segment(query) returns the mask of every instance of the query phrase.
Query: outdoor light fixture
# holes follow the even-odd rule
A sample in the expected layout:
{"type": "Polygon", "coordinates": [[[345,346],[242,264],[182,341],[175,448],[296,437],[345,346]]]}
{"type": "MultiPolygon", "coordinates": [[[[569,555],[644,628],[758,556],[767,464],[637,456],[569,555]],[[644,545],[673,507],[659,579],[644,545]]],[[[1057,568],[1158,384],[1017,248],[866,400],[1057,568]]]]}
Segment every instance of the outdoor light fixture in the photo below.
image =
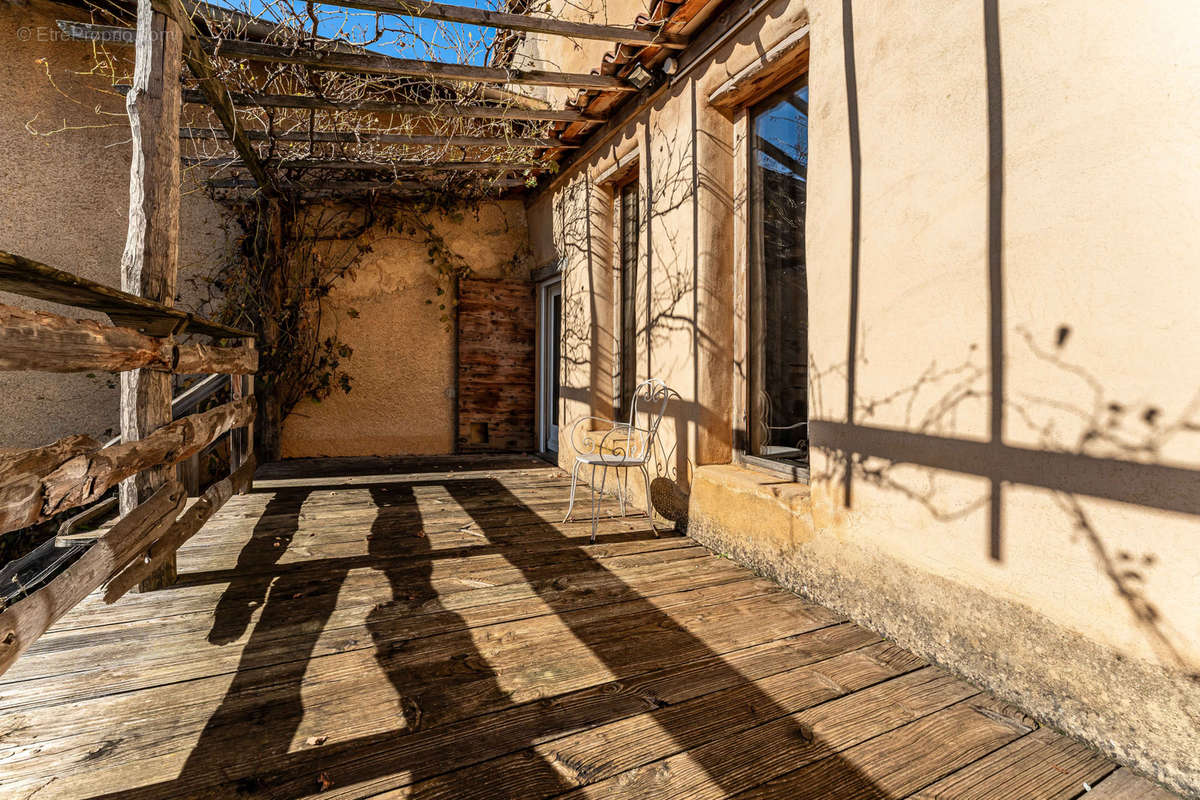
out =
{"type": "Polygon", "coordinates": [[[640,90],[646,87],[651,81],[653,76],[643,65],[638,64],[626,75],[626,80],[636,88],[640,90]]]}

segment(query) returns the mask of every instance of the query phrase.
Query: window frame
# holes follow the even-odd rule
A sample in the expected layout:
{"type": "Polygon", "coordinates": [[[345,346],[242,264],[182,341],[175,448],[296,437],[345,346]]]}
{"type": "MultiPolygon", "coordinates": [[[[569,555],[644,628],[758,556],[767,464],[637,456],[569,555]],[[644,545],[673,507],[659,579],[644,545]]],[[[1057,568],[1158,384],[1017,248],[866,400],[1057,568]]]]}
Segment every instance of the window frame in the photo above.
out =
{"type": "MultiPolygon", "coordinates": [[[[754,126],[758,116],[809,83],[809,71],[805,70],[744,106],[745,133],[744,138],[744,160],[746,196],[745,290],[746,294],[746,339],[745,344],[746,368],[744,407],[746,423],[745,435],[735,445],[738,463],[775,474],[787,475],[792,481],[806,483],[810,480],[811,440],[805,435],[805,465],[789,463],[757,454],[761,410],[759,401],[763,385],[763,362],[764,288],[765,277],[762,248],[762,209],[758,197],[758,179],[755,161],[754,126]]],[[[804,315],[807,326],[808,310],[806,305],[804,315]]],[[[805,422],[811,421],[811,413],[807,413],[805,422]]]]}

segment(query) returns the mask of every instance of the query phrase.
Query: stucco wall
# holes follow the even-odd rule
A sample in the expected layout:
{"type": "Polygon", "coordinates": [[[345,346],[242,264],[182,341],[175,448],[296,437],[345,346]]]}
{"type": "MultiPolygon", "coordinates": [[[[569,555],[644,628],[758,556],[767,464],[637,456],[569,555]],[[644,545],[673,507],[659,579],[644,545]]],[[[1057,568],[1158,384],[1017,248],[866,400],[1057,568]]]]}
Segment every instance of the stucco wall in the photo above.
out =
{"type": "MultiPolygon", "coordinates": [[[[564,422],[604,409],[611,373],[611,220],[598,179],[624,151],[636,151],[650,210],[642,246],[638,374],[663,377],[681,394],[658,469],[691,493],[690,533],[1016,701],[1037,715],[1178,788],[1200,793],[1200,684],[1200,574],[1197,425],[1200,411],[1200,323],[1192,308],[1200,277],[1190,266],[1197,247],[1200,57],[1190,40],[1200,9],[1180,0],[1125,13],[1114,3],[1003,2],[988,28],[985,3],[774,2],[554,191],[529,208],[536,260],[564,259],[564,422]],[[813,460],[810,487],[719,463],[722,442],[742,425],[744,298],[744,118],[708,109],[708,95],[807,22],[810,26],[810,153],[807,230],[813,460]],[[705,377],[715,360],[724,362],[728,390],[705,377]],[[723,303],[734,325],[713,327],[723,303]]],[[[570,443],[563,441],[562,465],[571,466],[570,443]]]]}
{"type": "MultiPolygon", "coordinates": [[[[0,1],[0,187],[0,248],[112,286],[120,287],[120,261],[125,242],[128,210],[130,146],[123,98],[105,90],[108,82],[85,74],[94,66],[90,44],[63,40],[55,24],[56,19],[81,19],[79,10],[38,1],[22,6],[0,1]],[[96,114],[98,104],[106,114],[96,114]]],[[[107,437],[118,429],[116,377],[105,374],[0,373],[0,447],[19,448],[44,444],[72,432],[107,437]]],[[[181,210],[179,305],[194,308],[200,296],[188,278],[205,274],[224,257],[228,241],[225,214],[192,184],[185,184],[181,210]]],[[[83,317],[96,315],[0,293],[0,302],[83,317]]]]}
{"type": "MultiPolygon", "coordinates": [[[[321,402],[303,401],[283,423],[283,457],[395,455],[452,453],[455,448],[455,338],[452,322],[443,321],[440,306],[446,299],[436,295],[438,274],[423,233],[380,225],[363,234],[362,241],[371,246],[356,269],[335,284],[321,322],[354,352],[343,365],[353,380],[349,394],[338,391],[321,402]]],[[[448,249],[479,277],[490,278],[529,274],[526,220],[523,204],[519,200],[486,201],[453,214],[434,215],[427,218],[448,249]]]]}

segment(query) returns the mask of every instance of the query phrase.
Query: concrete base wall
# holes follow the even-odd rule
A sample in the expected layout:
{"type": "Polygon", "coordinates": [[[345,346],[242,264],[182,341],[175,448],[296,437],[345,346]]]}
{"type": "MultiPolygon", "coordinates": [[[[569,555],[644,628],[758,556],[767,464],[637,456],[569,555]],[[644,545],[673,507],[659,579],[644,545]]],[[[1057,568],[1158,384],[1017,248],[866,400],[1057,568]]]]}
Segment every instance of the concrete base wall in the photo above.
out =
{"type": "Polygon", "coordinates": [[[1023,604],[998,598],[995,594],[915,568],[846,535],[815,528],[807,486],[779,483],[775,475],[730,465],[701,467],[694,474],[690,499],[688,536],[808,598],[839,612],[1027,710],[1043,722],[1092,742],[1108,755],[1185,794],[1200,792],[1200,751],[1195,747],[1196,721],[1186,710],[1200,705],[1200,682],[1139,658],[1131,658],[1061,625],[1023,604]]]}

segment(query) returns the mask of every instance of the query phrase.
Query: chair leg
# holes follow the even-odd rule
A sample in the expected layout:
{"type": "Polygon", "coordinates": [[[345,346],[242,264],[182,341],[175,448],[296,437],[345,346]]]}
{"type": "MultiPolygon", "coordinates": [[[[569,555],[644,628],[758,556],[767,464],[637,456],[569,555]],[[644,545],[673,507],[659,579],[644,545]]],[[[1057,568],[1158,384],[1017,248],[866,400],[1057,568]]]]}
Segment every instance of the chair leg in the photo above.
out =
{"type": "Polygon", "coordinates": [[[641,465],[641,469],[645,483],[647,512],[652,531],[657,538],[658,534],[654,519],[654,515],[651,496],[651,483],[648,471],[645,465],[641,465]]]}
{"type": "Polygon", "coordinates": [[[583,462],[576,461],[573,467],[570,494],[569,506],[563,521],[565,523],[569,521],[572,513],[576,498],[576,489],[579,470],[583,462]]]}
{"type": "Polygon", "coordinates": [[[597,533],[599,509],[603,501],[604,492],[605,488],[608,469],[608,465],[604,465],[602,472],[602,480],[599,495],[599,502],[594,505],[592,523],[592,533],[590,543],[594,544],[597,537],[597,533]]]}
{"type": "Polygon", "coordinates": [[[622,491],[620,495],[621,503],[621,515],[623,519],[626,515],[626,509],[628,494],[628,468],[624,468],[622,475],[623,478],[622,483],[618,483],[618,489],[622,491]]]}

